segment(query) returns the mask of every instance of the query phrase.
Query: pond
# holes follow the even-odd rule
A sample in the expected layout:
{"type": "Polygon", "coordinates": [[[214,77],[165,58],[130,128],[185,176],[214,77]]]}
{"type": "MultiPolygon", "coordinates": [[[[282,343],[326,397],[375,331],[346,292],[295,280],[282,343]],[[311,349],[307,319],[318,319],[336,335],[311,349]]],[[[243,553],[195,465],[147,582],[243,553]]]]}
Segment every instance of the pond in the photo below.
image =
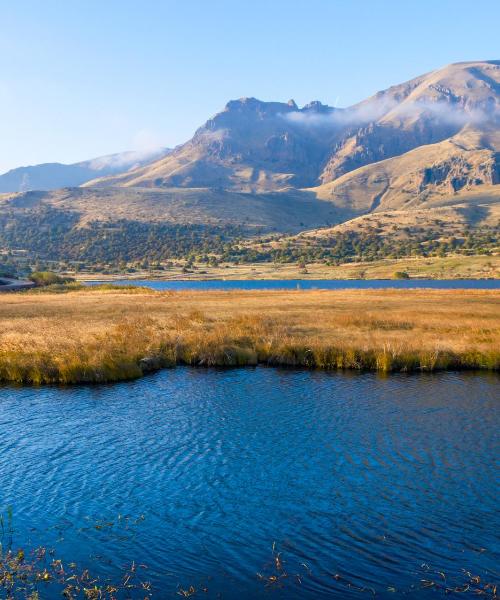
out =
{"type": "Polygon", "coordinates": [[[256,368],[227,370],[183,368],[164,371],[137,381],[103,386],[24,388],[0,387],[0,509],[11,505],[13,546],[48,545],[68,562],[73,561],[104,577],[119,577],[123,564],[145,564],[157,598],[174,598],[191,587],[204,598],[243,598],[270,597],[312,599],[331,597],[392,597],[409,592],[419,598],[436,598],[436,589],[421,587],[423,578],[459,583],[464,568],[485,581],[498,581],[500,517],[497,508],[495,460],[498,455],[498,376],[492,374],[454,373],[403,375],[350,374],[256,368]]]}

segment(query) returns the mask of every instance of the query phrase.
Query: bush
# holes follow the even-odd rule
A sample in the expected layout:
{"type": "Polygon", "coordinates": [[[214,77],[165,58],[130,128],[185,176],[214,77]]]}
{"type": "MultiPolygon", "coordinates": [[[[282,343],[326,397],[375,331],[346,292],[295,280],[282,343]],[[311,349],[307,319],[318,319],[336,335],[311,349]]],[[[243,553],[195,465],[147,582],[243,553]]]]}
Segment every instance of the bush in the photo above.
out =
{"type": "Polygon", "coordinates": [[[410,277],[408,273],[404,271],[398,271],[393,274],[393,278],[396,279],[406,279],[404,280],[410,279],[410,277]]]}
{"type": "Polygon", "coordinates": [[[69,283],[74,281],[74,279],[70,277],[62,277],[54,272],[48,271],[38,271],[32,273],[29,278],[38,286],[42,287],[57,284],[62,284],[69,283]]]}

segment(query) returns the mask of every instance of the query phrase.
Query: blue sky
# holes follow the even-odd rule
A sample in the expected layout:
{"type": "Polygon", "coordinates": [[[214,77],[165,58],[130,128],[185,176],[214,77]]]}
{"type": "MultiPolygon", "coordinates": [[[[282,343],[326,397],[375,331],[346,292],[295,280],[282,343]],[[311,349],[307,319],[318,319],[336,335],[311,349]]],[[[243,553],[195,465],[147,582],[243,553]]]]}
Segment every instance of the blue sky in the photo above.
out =
{"type": "Polygon", "coordinates": [[[234,97],[255,96],[264,100],[296,100],[299,106],[315,98],[339,107],[352,104],[379,90],[451,62],[481,59],[500,59],[500,3],[496,0],[396,0],[309,0],[305,1],[259,0],[0,0],[0,172],[17,166],[51,161],[72,162],[108,153],[130,149],[145,149],[157,145],[173,146],[188,139],[197,127],[234,97]]]}

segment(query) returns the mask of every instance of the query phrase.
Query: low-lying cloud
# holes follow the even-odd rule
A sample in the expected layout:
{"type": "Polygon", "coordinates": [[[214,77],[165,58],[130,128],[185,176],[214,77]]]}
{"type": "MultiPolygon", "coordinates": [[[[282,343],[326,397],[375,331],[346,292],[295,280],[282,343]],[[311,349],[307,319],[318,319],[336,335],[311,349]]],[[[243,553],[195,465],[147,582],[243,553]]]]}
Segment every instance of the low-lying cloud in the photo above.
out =
{"type": "Polygon", "coordinates": [[[443,124],[450,125],[482,124],[488,122],[498,122],[500,118],[500,109],[498,104],[494,101],[488,104],[472,106],[464,106],[441,101],[435,102],[424,100],[398,102],[392,98],[382,98],[374,99],[352,107],[343,109],[334,108],[329,112],[320,112],[304,109],[282,114],[282,117],[291,123],[309,128],[338,128],[352,126],[359,126],[378,121],[388,115],[407,119],[425,114],[443,124]]]}
{"type": "Polygon", "coordinates": [[[166,152],[166,148],[157,148],[153,149],[149,149],[124,152],[105,156],[94,159],[88,162],[88,167],[97,171],[112,169],[131,169],[136,166],[163,156],[166,152]]]}

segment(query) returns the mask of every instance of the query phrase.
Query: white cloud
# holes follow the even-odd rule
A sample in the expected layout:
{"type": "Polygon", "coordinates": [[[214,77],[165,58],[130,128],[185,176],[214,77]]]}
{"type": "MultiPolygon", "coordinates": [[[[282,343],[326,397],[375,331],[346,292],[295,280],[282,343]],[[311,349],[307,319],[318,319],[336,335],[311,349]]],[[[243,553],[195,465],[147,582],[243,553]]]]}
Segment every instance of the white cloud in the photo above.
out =
{"type": "Polygon", "coordinates": [[[492,121],[497,121],[500,117],[500,111],[498,105],[493,105],[489,107],[479,106],[472,108],[440,101],[436,102],[421,100],[413,102],[405,101],[399,103],[391,97],[376,97],[356,106],[344,109],[334,109],[330,112],[326,113],[304,110],[299,110],[282,114],[281,117],[292,123],[306,127],[345,127],[351,125],[361,125],[376,121],[390,114],[407,118],[426,113],[444,124],[464,125],[469,123],[476,124],[492,121]]]}

